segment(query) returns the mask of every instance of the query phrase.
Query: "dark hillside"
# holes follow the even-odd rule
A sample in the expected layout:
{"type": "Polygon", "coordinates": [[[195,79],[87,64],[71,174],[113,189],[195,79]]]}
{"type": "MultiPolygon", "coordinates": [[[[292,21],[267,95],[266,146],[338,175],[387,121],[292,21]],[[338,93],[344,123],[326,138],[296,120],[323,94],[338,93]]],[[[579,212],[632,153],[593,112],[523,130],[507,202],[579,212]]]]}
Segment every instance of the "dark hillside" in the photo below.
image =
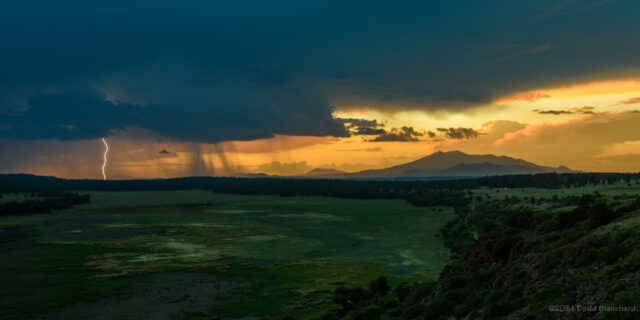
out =
{"type": "Polygon", "coordinates": [[[640,302],[640,233],[637,228],[640,221],[640,197],[636,195],[621,196],[610,199],[596,194],[553,198],[552,212],[535,211],[525,204],[532,202],[521,199],[504,199],[483,201],[470,211],[458,210],[458,218],[442,231],[453,251],[462,252],[463,256],[443,270],[437,283],[423,282],[405,282],[381,294],[370,288],[341,289],[334,294],[335,310],[326,312],[322,319],[551,319],[637,319],[639,311],[623,310],[607,312],[597,310],[603,307],[632,307],[640,302]],[[482,231],[474,242],[467,228],[476,226],[482,231]]]}

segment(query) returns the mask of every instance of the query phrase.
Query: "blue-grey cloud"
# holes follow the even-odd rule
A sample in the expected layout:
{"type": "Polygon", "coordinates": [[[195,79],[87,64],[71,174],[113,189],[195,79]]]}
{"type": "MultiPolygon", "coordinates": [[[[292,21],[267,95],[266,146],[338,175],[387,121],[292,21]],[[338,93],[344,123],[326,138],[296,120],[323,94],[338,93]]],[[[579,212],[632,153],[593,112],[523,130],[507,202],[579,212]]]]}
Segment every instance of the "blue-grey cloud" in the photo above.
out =
{"type": "Polygon", "coordinates": [[[333,107],[366,106],[390,110],[396,108],[446,109],[456,112],[516,91],[613,76],[637,75],[640,65],[640,39],[636,34],[640,21],[628,13],[640,11],[640,3],[633,1],[578,0],[469,1],[464,3],[446,0],[396,2],[379,0],[363,1],[171,1],[60,1],[26,0],[0,3],[0,137],[75,139],[98,137],[131,126],[157,131],[161,136],[190,141],[216,141],[267,137],[273,134],[349,135],[343,123],[332,118],[333,107]]]}
{"type": "Polygon", "coordinates": [[[127,103],[115,103],[107,100],[103,94],[94,92],[76,92],[59,94],[39,94],[29,99],[29,109],[22,113],[0,115],[0,138],[22,139],[58,139],[62,140],[89,139],[109,136],[130,126],[154,131],[163,136],[182,141],[205,142],[218,142],[228,140],[248,140],[271,137],[275,134],[295,135],[342,136],[350,135],[343,126],[331,117],[331,107],[320,97],[311,97],[295,92],[286,92],[273,97],[263,96],[259,98],[248,96],[234,96],[238,101],[233,101],[231,96],[214,103],[224,103],[221,107],[209,106],[205,100],[201,106],[194,102],[185,101],[184,105],[159,104],[139,105],[127,103]]]}

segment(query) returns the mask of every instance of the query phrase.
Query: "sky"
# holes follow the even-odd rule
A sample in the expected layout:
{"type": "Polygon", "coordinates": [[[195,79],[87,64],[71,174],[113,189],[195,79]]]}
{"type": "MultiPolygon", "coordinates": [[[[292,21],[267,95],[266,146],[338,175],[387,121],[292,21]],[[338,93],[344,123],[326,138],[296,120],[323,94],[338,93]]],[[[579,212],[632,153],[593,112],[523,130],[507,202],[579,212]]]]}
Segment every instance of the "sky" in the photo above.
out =
{"type": "Polygon", "coordinates": [[[480,0],[366,1],[272,1],[247,0],[225,1],[76,1],[8,0],[0,2],[0,173],[28,173],[73,178],[102,178],[103,138],[110,144],[106,174],[111,179],[239,175],[249,173],[296,175],[321,166],[351,172],[402,164],[439,151],[459,150],[467,153],[505,155],[547,166],[564,166],[583,171],[640,171],[640,2],[633,0],[480,0]]]}

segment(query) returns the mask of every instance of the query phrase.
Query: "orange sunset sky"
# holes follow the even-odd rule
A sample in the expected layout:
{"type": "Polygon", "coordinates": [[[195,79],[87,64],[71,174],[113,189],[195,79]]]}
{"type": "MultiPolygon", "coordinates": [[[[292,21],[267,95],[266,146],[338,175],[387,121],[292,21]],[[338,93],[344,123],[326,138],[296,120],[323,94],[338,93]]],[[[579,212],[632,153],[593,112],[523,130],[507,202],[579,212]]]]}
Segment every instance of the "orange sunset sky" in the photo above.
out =
{"type": "MultiPolygon", "coordinates": [[[[500,98],[488,104],[457,112],[451,111],[428,112],[413,108],[378,109],[372,106],[340,106],[333,113],[334,118],[376,120],[380,127],[391,133],[395,128],[412,127],[416,133],[409,141],[373,141],[376,135],[353,135],[349,137],[325,137],[276,135],[272,138],[243,141],[228,141],[216,143],[183,142],[160,138],[154,133],[132,128],[109,138],[110,148],[107,170],[109,178],[173,177],[195,175],[235,175],[245,173],[266,173],[272,175],[292,175],[304,173],[316,167],[331,168],[349,172],[375,168],[382,168],[412,161],[436,151],[458,150],[472,154],[494,154],[522,158],[540,165],[553,166],[566,165],[573,169],[589,171],[639,171],[640,164],[640,78],[627,78],[578,83],[517,93],[500,98]],[[478,135],[451,138],[437,128],[472,128],[478,135]]],[[[98,138],[81,142],[49,141],[31,142],[36,148],[49,148],[66,152],[30,159],[19,165],[16,171],[55,176],[99,178],[103,144],[98,138]]]]}

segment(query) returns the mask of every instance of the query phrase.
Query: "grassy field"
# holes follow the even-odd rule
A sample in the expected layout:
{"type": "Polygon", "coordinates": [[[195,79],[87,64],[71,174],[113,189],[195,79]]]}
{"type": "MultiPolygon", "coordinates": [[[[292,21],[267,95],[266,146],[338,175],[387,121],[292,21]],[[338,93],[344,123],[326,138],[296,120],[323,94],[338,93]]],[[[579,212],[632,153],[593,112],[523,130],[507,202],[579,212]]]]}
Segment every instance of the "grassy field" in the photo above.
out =
{"type": "Polygon", "coordinates": [[[278,316],[286,312],[305,317],[325,303],[330,292],[337,286],[364,285],[380,275],[387,275],[394,281],[414,277],[435,278],[451,256],[437,234],[439,228],[454,216],[451,207],[416,208],[401,200],[362,200],[327,198],[286,198],[263,196],[242,196],[213,194],[207,191],[172,192],[92,192],[92,203],[63,211],[41,215],[0,217],[0,295],[0,319],[60,319],[81,318],[104,319],[142,319],[173,318],[214,319],[218,316],[234,318],[268,316],[278,316]]]}
{"type": "Polygon", "coordinates": [[[475,189],[471,191],[474,200],[479,196],[486,201],[487,199],[496,200],[504,199],[505,196],[510,197],[519,197],[518,205],[528,205],[540,209],[548,209],[551,205],[550,200],[555,196],[559,197],[574,196],[580,196],[584,194],[593,194],[596,192],[609,199],[614,199],[618,197],[634,196],[640,193],[640,185],[637,180],[630,183],[620,182],[604,185],[598,185],[596,186],[590,185],[578,187],[551,189],[535,188],[511,188],[475,189]],[[524,201],[533,198],[540,200],[544,200],[540,203],[535,203],[524,201]]]}

